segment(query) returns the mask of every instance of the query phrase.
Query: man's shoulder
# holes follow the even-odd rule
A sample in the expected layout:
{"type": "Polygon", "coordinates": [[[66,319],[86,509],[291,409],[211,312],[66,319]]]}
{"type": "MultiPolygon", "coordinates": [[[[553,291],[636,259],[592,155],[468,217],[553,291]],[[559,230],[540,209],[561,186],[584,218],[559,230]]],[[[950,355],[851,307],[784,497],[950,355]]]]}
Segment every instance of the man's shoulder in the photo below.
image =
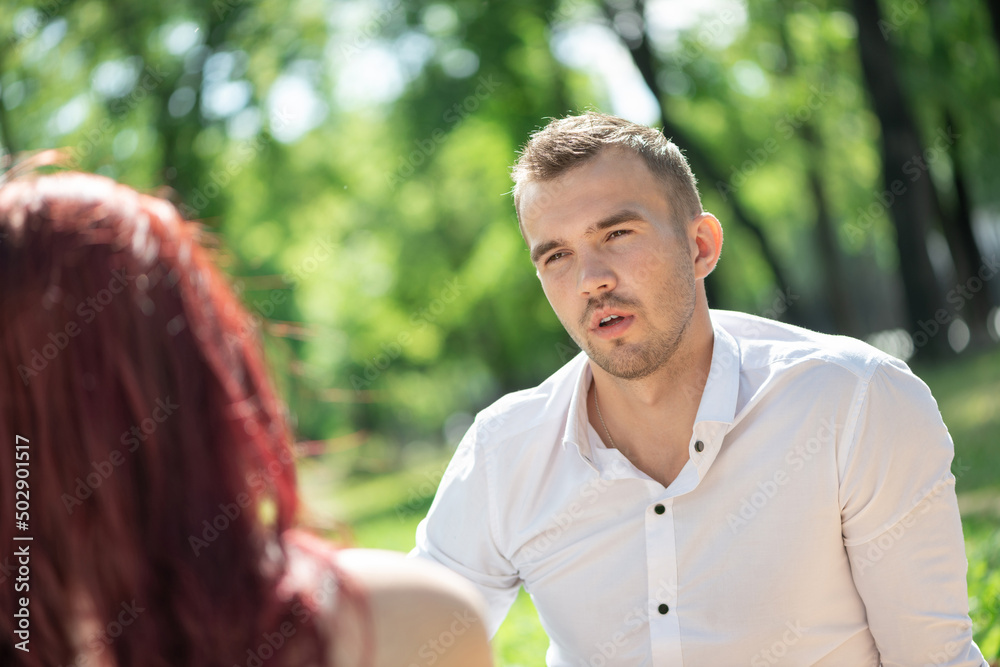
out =
{"type": "Polygon", "coordinates": [[[587,362],[586,354],[580,353],[537,386],[509,393],[501,397],[478,414],[474,426],[481,441],[497,442],[518,437],[528,431],[539,432],[561,430],[566,422],[573,393],[587,362]]]}
{"type": "Polygon", "coordinates": [[[844,371],[860,379],[869,379],[877,368],[885,364],[905,368],[905,363],[863,341],[847,336],[821,333],[801,327],[749,314],[731,311],[712,310],[713,323],[734,337],[740,349],[741,365],[744,371],[785,366],[806,365],[844,371]]]}

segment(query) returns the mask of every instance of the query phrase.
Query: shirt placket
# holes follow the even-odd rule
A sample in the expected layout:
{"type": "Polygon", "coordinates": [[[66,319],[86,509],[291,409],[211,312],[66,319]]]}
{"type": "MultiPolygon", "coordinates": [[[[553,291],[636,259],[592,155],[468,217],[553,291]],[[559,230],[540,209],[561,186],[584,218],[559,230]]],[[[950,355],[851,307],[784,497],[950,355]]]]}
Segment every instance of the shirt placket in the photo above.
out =
{"type": "Polygon", "coordinates": [[[676,667],[682,666],[679,619],[677,605],[677,559],[672,499],[668,498],[650,504],[646,509],[645,522],[647,552],[648,612],[653,665],[676,667]]]}

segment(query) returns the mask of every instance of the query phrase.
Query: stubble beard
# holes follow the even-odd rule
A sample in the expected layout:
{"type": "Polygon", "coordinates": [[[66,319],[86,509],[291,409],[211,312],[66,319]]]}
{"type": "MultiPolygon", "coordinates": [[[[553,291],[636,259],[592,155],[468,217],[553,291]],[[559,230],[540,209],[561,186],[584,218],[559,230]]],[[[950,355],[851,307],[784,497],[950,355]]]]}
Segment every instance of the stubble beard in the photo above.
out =
{"type": "MultiPolygon", "coordinates": [[[[590,338],[585,327],[578,335],[571,335],[578,346],[585,351],[590,359],[610,375],[625,380],[634,380],[648,377],[665,366],[675,355],[693,318],[696,300],[693,285],[685,294],[670,294],[662,295],[678,304],[666,318],[674,322],[670,328],[653,331],[650,338],[645,341],[630,343],[621,338],[609,340],[612,349],[602,348],[590,338]]],[[[641,317],[643,312],[635,301],[625,300],[611,296],[588,308],[587,313],[606,305],[633,306],[634,315],[641,317]]]]}

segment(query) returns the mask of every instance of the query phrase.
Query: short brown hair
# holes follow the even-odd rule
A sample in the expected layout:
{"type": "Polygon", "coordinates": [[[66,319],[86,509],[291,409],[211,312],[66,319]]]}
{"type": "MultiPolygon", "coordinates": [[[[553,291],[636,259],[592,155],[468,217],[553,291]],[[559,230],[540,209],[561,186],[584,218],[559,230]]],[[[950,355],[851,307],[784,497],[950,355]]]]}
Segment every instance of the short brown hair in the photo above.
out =
{"type": "Polygon", "coordinates": [[[678,147],[658,130],[613,116],[594,112],[588,112],[580,115],[553,120],[543,128],[533,133],[523,148],[511,174],[515,184],[512,191],[517,215],[521,222],[520,200],[522,184],[533,180],[542,181],[556,178],[593,158],[607,147],[621,147],[640,156],[650,170],[664,185],[674,222],[682,224],[703,212],[695,178],[686,159],[678,147]]]}

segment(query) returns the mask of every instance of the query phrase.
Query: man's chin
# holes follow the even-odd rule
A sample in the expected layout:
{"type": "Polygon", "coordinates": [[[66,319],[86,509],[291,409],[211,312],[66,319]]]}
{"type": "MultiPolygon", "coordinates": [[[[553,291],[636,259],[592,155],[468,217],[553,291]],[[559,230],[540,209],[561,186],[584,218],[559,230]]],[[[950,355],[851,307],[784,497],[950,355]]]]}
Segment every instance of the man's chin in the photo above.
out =
{"type": "Polygon", "coordinates": [[[585,348],[589,358],[603,370],[614,377],[625,380],[632,380],[644,378],[652,374],[662,366],[663,361],[650,360],[640,354],[623,350],[614,351],[610,354],[594,350],[592,346],[585,348]]]}

